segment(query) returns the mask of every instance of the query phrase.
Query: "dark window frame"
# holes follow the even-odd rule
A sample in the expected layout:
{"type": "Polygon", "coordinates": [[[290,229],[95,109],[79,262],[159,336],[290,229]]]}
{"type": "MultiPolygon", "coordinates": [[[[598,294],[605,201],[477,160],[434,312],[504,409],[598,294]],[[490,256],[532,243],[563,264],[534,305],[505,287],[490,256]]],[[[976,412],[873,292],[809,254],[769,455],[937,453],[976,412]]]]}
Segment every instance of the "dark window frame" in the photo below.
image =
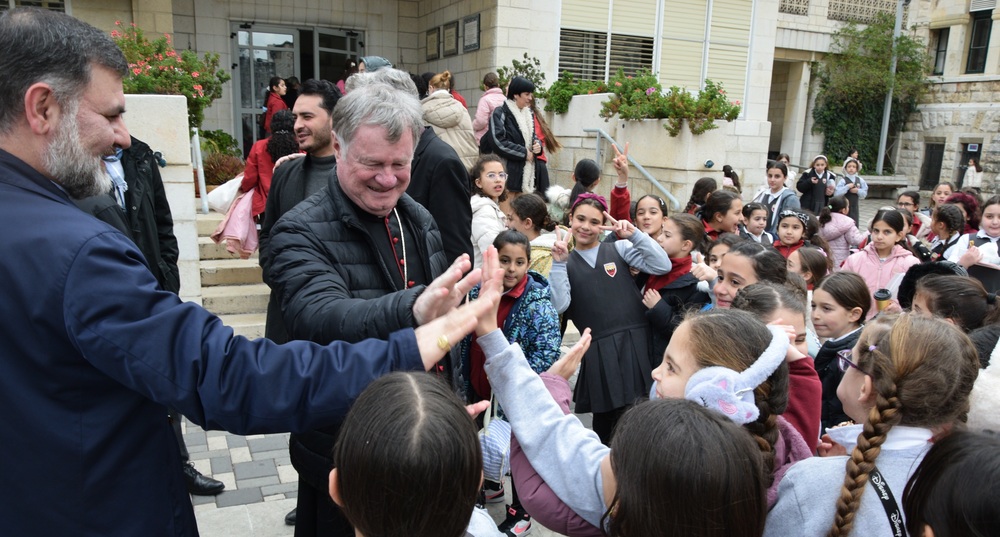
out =
{"type": "Polygon", "coordinates": [[[992,10],[975,12],[971,14],[972,18],[970,26],[969,46],[965,74],[981,74],[985,72],[990,37],[992,26],[992,10]]]}
{"type": "Polygon", "coordinates": [[[934,65],[932,75],[943,75],[945,68],[948,43],[950,35],[950,28],[943,28],[936,31],[937,37],[935,52],[934,65]]]}

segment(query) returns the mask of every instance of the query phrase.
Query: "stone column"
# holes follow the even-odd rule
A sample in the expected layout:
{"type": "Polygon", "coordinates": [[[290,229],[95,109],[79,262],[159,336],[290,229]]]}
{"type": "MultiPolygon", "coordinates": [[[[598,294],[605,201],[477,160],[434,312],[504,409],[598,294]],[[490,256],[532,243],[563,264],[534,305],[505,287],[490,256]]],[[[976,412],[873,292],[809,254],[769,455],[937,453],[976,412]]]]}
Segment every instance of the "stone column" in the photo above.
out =
{"type": "Polygon", "coordinates": [[[987,53],[985,70],[985,74],[991,74],[995,75],[1000,74],[1000,9],[994,8],[992,16],[993,21],[987,53]]]}
{"type": "MultiPolygon", "coordinates": [[[[804,137],[807,120],[807,112],[809,101],[809,83],[811,75],[811,67],[809,62],[794,62],[789,66],[785,113],[783,122],[781,150],[794,159],[802,154],[804,137]]],[[[805,161],[796,161],[796,165],[805,161]]]]}

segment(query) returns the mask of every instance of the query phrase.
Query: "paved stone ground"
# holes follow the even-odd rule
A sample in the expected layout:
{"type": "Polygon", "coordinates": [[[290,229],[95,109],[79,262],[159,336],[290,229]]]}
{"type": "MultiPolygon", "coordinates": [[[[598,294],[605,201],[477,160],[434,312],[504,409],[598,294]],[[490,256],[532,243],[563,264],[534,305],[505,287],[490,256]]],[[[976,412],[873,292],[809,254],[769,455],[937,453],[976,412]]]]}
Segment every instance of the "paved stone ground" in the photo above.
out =
{"type": "MultiPolygon", "coordinates": [[[[198,470],[224,482],[227,490],[215,497],[191,496],[201,535],[205,537],[292,537],[294,529],[283,524],[283,517],[294,507],[297,493],[297,474],[290,464],[287,434],[240,436],[220,431],[205,431],[184,420],[184,435],[193,463],[198,470]]],[[[894,204],[894,200],[871,199],[862,201],[860,215],[862,226],[867,225],[879,207],[894,204]]],[[[559,535],[534,523],[530,534],[535,537],[555,537],[559,535]]],[[[490,505],[490,512],[498,522],[504,519],[504,503],[490,505]]],[[[568,331],[565,343],[569,345],[575,342],[573,331],[568,331]]],[[[586,426],[590,426],[590,414],[579,416],[586,426]]]]}

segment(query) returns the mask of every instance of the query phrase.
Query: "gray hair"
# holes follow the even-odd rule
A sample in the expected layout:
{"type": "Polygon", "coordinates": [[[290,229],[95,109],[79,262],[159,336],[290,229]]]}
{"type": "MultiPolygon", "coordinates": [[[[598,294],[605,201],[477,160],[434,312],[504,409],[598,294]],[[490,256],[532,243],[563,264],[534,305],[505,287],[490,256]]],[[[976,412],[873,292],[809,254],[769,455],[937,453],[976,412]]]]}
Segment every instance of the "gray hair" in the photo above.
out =
{"type": "Polygon", "coordinates": [[[404,91],[415,96],[419,96],[419,92],[411,77],[407,72],[393,68],[383,68],[376,71],[368,71],[361,73],[357,73],[349,77],[345,83],[345,88],[348,93],[355,89],[372,84],[380,83],[387,84],[398,90],[404,91]]]}
{"type": "Polygon", "coordinates": [[[345,153],[352,142],[357,129],[365,124],[387,129],[387,141],[394,143],[398,141],[406,130],[410,130],[415,146],[423,129],[423,114],[421,105],[415,94],[408,93],[388,84],[376,82],[357,86],[338,102],[333,114],[333,130],[345,153]]]}
{"type": "Polygon", "coordinates": [[[110,36],[85,23],[65,14],[32,8],[19,8],[4,13],[0,19],[0,71],[3,75],[0,79],[0,134],[9,134],[24,114],[23,98],[31,85],[41,82],[50,84],[58,102],[64,104],[79,98],[90,81],[92,65],[100,65],[124,76],[128,66],[124,56],[110,36]]]}

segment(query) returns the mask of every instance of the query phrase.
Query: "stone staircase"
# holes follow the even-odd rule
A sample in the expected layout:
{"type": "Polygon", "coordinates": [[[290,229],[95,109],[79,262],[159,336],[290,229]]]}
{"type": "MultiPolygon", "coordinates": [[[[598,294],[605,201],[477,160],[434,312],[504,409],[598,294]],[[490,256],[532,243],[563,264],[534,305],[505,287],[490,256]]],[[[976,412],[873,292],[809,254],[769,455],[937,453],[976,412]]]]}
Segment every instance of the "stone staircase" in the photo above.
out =
{"type": "Polygon", "coordinates": [[[237,334],[253,339],[263,337],[268,299],[270,290],[263,282],[257,252],[248,260],[243,260],[227,251],[224,244],[215,244],[209,236],[223,219],[223,215],[213,212],[207,215],[197,214],[197,225],[203,307],[220,317],[225,324],[233,328],[237,334]]]}

